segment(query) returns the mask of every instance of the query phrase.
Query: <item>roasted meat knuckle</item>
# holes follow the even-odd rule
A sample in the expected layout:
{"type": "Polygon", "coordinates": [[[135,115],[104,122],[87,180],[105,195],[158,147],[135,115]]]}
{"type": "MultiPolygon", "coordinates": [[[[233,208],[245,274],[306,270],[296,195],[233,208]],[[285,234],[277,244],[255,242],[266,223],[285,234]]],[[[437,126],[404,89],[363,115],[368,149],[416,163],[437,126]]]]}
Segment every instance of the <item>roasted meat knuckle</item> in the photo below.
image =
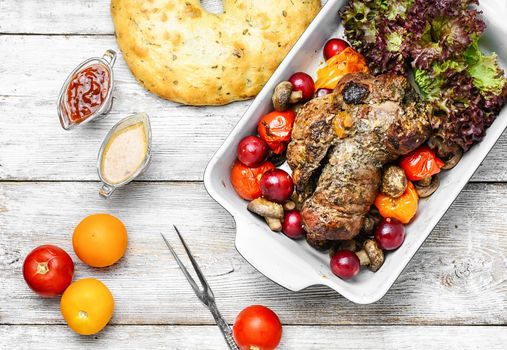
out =
{"type": "Polygon", "coordinates": [[[355,237],[364,225],[365,218],[378,192],[381,182],[381,172],[384,165],[413,150],[423,143],[429,137],[430,127],[426,105],[420,101],[418,95],[405,77],[392,74],[386,74],[375,77],[364,73],[355,73],[345,76],[331,94],[309,101],[298,111],[292,134],[292,139],[287,151],[287,159],[292,171],[297,193],[303,198],[302,214],[305,227],[312,240],[320,241],[331,240],[346,240],[355,237]],[[338,137],[333,126],[334,118],[344,114],[352,116],[351,126],[347,126],[346,137],[338,137]]]}

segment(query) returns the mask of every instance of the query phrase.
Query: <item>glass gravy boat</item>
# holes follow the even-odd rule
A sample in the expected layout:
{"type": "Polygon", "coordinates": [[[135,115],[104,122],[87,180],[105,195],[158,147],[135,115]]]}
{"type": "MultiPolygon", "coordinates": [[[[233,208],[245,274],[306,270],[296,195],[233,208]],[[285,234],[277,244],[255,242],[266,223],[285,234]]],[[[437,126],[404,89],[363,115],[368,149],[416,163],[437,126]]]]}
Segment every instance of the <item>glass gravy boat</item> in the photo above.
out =
{"type": "Polygon", "coordinates": [[[114,77],[113,68],[117,55],[114,50],[107,50],[102,57],[94,57],[86,60],[76,67],[68,76],[60,91],[58,102],[57,111],[61,126],[66,130],[70,130],[76,126],[85,124],[95,119],[100,119],[106,116],[112,106],[112,93],[114,86],[114,77]],[[84,118],[76,120],[71,117],[71,109],[68,102],[67,93],[69,89],[69,86],[77,74],[94,65],[99,65],[104,68],[108,75],[109,79],[108,91],[99,108],[94,112],[84,118]]]}
{"type": "MultiPolygon", "coordinates": [[[[147,169],[151,161],[151,146],[152,140],[151,127],[149,117],[146,113],[140,113],[126,117],[118,122],[108,133],[105,138],[99,151],[97,165],[98,174],[102,184],[99,193],[105,199],[109,198],[116,189],[126,185],[147,169]],[[145,150],[144,159],[139,159],[126,176],[115,181],[113,181],[107,171],[107,160],[108,154],[111,149],[114,142],[124,142],[122,146],[130,144],[119,140],[120,136],[126,137],[126,133],[133,131],[138,128],[142,128],[142,132],[145,144],[142,146],[145,150]]],[[[116,152],[120,151],[125,155],[132,154],[132,150],[124,147],[116,147],[116,152]]],[[[137,148],[137,153],[139,153],[139,146],[133,146],[137,148]]]]}

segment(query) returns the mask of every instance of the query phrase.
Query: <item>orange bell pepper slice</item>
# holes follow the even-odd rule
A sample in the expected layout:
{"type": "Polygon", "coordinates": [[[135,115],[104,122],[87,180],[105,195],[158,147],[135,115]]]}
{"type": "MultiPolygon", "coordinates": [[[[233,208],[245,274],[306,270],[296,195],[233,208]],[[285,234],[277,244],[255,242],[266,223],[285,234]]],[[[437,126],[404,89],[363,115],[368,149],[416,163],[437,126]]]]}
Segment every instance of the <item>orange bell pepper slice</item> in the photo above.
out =
{"type": "Polygon", "coordinates": [[[365,58],[359,53],[350,47],[348,47],[340,53],[332,57],[326,61],[326,66],[321,68],[317,72],[317,78],[315,85],[316,90],[322,88],[334,89],[340,80],[349,73],[360,72],[368,73],[368,69],[365,58]]]}
{"type": "Polygon", "coordinates": [[[381,193],[378,194],[374,203],[382,217],[387,218],[394,218],[405,224],[409,223],[415,215],[417,211],[419,197],[414,186],[409,180],[406,191],[398,198],[394,198],[381,193]]]}

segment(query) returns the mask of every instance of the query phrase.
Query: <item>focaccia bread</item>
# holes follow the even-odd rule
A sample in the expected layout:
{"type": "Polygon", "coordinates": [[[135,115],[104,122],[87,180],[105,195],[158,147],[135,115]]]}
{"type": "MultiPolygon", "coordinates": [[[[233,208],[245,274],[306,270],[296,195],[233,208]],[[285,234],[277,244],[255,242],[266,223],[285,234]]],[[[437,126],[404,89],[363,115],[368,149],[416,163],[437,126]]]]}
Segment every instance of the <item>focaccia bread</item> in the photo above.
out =
{"type": "Polygon", "coordinates": [[[224,13],[212,14],[203,9],[199,0],[111,0],[111,11],[118,44],[129,67],[138,81],[155,94],[173,101],[193,105],[219,105],[255,96],[320,9],[320,0],[224,0],[224,13]]]}

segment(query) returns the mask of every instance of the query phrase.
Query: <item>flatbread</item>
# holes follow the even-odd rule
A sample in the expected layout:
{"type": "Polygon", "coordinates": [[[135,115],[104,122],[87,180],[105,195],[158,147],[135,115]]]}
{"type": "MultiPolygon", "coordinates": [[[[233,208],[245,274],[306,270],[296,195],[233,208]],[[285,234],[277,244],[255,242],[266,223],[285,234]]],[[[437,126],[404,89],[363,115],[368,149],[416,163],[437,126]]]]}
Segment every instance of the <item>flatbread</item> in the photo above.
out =
{"type": "Polygon", "coordinates": [[[224,13],[214,14],[207,12],[201,5],[199,0],[111,0],[111,11],[118,44],[129,67],[138,81],[155,94],[173,101],[193,105],[220,105],[255,96],[320,9],[320,0],[224,0],[224,13]]]}

